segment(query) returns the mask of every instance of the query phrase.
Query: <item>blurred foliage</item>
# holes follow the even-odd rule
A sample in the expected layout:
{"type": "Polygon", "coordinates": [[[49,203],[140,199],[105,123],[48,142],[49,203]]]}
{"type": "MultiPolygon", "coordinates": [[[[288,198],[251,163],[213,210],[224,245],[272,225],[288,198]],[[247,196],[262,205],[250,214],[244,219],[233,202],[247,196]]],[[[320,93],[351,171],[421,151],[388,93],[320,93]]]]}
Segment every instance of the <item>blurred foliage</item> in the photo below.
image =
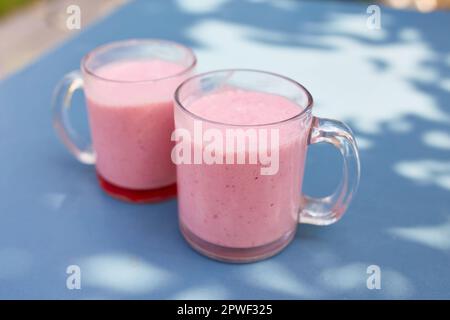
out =
{"type": "Polygon", "coordinates": [[[15,10],[16,9],[24,6],[37,1],[38,0],[0,0],[0,17],[1,17],[15,10]]]}

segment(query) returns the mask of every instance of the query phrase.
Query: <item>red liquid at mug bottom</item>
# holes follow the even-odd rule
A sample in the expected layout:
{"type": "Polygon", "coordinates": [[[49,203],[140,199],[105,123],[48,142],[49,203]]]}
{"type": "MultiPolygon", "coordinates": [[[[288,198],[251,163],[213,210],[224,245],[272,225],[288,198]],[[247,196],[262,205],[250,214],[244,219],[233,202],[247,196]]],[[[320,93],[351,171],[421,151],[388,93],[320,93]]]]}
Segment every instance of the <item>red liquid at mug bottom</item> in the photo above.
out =
{"type": "MultiPolygon", "coordinates": [[[[173,144],[170,138],[174,128],[173,121],[173,107],[172,96],[177,84],[184,79],[180,77],[168,78],[163,80],[134,83],[109,82],[88,77],[85,86],[93,145],[96,155],[96,169],[101,187],[110,195],[118,199],[134,202],[151,202],[163,200],[176,195],[176,168],[170,157],[173,144]]],[[[153,78],[159,78],[178,73],[185,67],[169,62],[160,60],[119,61],[102,67],[96,72],[101,76],[107,79],[117,79],[130,81],[153,78]]]]}
{"type": "MultiPolygon", "coordinates": [[[[258,260],[272,255],[284,248],[294,236],[297,226],[300,207],[301,189],[307,138],[311,119],[307,116],[271,127],[279,130],[279,171],[272,175],[260,175],[261,164],[199,164],[193,165],[185,164],[179,165],[177,171],[180,226],[183,234],[188,242],[200,252],[216,259],[234,262],[246,262],[258,260]]],[[[204,118],[225,123],[254,125],[279,121],[293,117],[301,112],[302,108],[287,99],[280,96],[258,92],[236,90],[232,90],[205,96],[191,103],[190,110],[204,118]]],[[[183,115],[176,116],[177,128],[182,126],[183,115]]],[[[202,149],[195,141],[190,141],[193,149],[202,149]]],[[[236,160],[237,151],[233,155],[236,160]]]]}
{"type": "Polygon", "coordinates": [[[137,203],[149,203],[163,201],[171,198],[176,197],[177,191],[177,187],[175,183],[174,184],[157,189],[147,190],[136,190],[123,188],[113,184],[109,182],[105,179],[97,172],[97,176],[99,183],[100,187],[109,195],[117,199],[130,202],[137,203]]]}

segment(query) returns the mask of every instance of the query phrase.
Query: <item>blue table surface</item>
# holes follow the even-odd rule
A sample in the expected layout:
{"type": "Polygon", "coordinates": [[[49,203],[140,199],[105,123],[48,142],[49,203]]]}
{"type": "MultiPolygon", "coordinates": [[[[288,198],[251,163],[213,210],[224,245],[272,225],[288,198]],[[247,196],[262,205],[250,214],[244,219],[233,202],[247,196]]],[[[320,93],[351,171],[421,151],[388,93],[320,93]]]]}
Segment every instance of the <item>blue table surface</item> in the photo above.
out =
{"type": "MultiPolygon", "coordinates": [[[[397,298],[450,298],[450,40],[450,11],[425,14],[381,8],[381,30],[367,29],[366,6],[331,2],[267,1],[134,1],[94,25],[83,27],[81,32],[0,84],[0,298],[63,298],[67,299],[124,298],[239,298],[272,298],[301,299],[305,298],[370,299],[397,298]],[[51,124],[50,104],[53,88],[63,74],[77,68],[83,55],[98,45],[119,39],[144,37],[170,39],[193,47],[199,59],[199,71],[231,67],[257,68],[277,72],[296,79],[310,89],[316,99],[314,114],[344,120],[354,129],[361,149],[362,175],[359,192],[342,220],[329,227],[300,225],[294,242],[277,256],[258,263],[243,265],[225,264],[208,259],[191,250],[179,233],[177,223],[177,204],[175,200],[149,205],[132,205],[109,198],[98,188],[93,167],[78,164],[58,141],[51,124]],[[69,290],[66,286],[68,265],[78,265],[81,269],[81,290],[69,290]],[[381,290],[368,290],[366,283],[369,265],[378,265],[381,271],[381,290]]],[[[340,156],[331,146],[313,146],[309,150],[304,188],[307,193],[317,196],[329,194],[340,178],[340,156]]],[[[72,113],[79,129],[88,132],[82,93],[77,93],[72,113]]]]}

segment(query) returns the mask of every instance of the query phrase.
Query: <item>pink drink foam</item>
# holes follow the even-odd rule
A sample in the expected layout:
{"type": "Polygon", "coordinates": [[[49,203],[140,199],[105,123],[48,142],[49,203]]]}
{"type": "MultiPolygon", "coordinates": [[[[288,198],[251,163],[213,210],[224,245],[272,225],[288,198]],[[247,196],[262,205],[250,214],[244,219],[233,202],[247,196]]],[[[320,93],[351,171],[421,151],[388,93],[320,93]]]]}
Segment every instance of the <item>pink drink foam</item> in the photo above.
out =
{"type": "Polygon", "coordinates": [[[159,188],[175,183],[176,179],[175,167],[171,160],[170,155],[173,144],[170,139],[171,134],[174,128],[172,95],[176,87],[186,76],[174,76],[185,70],[184,66],[161,60],[138,60],[112,63],[96,70],[96,75],[102,78],[117,81],[107,81],[87,75],[85,85],[94,151],[95,149],[97,171],[108,181],[121,187],[139,190],[159,188]]]}
{"type": "MultiPolygon", "coordinates": [[[[187,109],[202,118],[223,123],[239,125],[254,125],[258,128],[278,129],[280,137],[279,156],[279,171],[273,175],[260,175],[261,164],[222,164],[179,165],[177,171],[179,190],[178,190],[180,222],[198,237],[210,243],[226,247],[239,248],[248,248],[268,244],[277,240],[296,229],[300,207],[301,186],[309,125],[309,115],[283,123],[265,127],[260,125],[286,120],[298,115],[302,110],[297,104],[281,96],[252,91],[232,90],[205,96],[193,102],[187,109]]],[[[203,148],[194,143],[192,143],[193,148],[203,148]]],[[[217,126],[203,122],[204,126],[217,126]]],[[[175,121],[182,121],[177,115],[175,121]]],[[[220,129],[231,128],[225,125],[220,129]]]]}

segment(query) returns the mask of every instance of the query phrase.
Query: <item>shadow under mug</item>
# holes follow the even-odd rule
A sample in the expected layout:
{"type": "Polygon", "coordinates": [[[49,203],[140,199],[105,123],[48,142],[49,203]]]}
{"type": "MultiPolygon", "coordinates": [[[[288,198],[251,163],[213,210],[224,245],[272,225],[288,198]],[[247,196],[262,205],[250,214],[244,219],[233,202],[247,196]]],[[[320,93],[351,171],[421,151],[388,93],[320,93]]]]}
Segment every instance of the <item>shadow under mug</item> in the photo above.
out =
{"type": "MultiPolygon", "coordinates": [[[[291,79],[272,73],[254,70],[237,69],[215,71],[197,75],[183,82],[175,92],[175,128],[183,130],[191,137],[195,137],[197,129],[204,136],[210,128],[220,133],[230,129],[241,130],[245,134],[249,129],[262,130],[276,129],[279,134],[278,157],[278,172],[272,175],[260,175],[262,163],[238,163],[216,162],[191,164],[177,160],[177,174],[180,229],[184,237],[193,248],[211,258],[229,262],[252,262],[272,256],[282,250],[294,237],[299,222],[318,225],[328,225],[337,221],[346,210],[358,186],[360,174],[360,166],[357,146],[353,135],[348,126],[339,121],[314,117],[311,112],[313,103],[312,96],[302,85],[291,79]],[[215,121],[208,120],[189,108],[196,100],[209,95],[237,89],[273,94],[286,98],[298,106],[298,112],[295,116],[272,123],[253,125],[245,123],[237,125],[217,121],[218,105],[215,105],[215,121]],[[302,195],[301,188],[308,145],[321,142],[329,143],[338,148],[343,157],[343,174],[341,182],[336,191],[328,197],[317,199],[302,195]]],[[[241,150],[234,151],[224,150],[223,157],[231,155],[231,159],[235,159],[244,152],[244,159],[249,159],[256,149],[241,150]]],[[[206,148],[192,139],[189,146],[192,153],[201,152],[206,148]]],[[[276,151],[269,146],[270,153],[276,151]]]]}
{"type": "Polygon", "coordinates": [[[196,64],[196,58],[191,49],[170,41],[147,39],[114,42],[97,48],[82,58],[81,71],[73,71],[64,77],[55,90],[53,104],[53,120],[54,126],[61,140],[76,159],[85,164],[95,164],[99,184],[107,194],[119,199],[134,202],[149,202],[162,200],[176,195],[176,169],[171,159],[170,155],[173,144],[170,139],[173,129],[173,94],[177,86],[191,74],[196,64]],[[90,142],[84,141],[73,128],[69,119],[69,110],[73,93],[80,88],[84,90],[86,101],[93,147],[90,142]]]}

